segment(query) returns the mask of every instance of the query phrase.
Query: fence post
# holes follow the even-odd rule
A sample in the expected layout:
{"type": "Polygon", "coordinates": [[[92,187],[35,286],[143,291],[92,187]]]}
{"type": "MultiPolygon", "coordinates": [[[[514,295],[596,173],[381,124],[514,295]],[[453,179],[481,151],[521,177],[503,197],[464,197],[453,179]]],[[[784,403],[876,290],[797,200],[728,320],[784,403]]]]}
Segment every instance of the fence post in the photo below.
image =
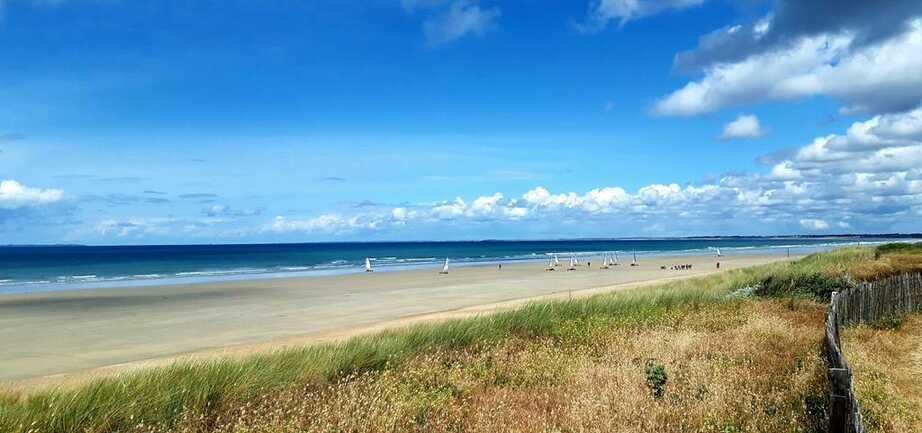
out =
{"type": "Polygon", "coordinates": [[[848,368],[830,368],[829,373],[830,385],[831,389],[830,396],[830,402],[829,433],[852,433],[853,429],[850,428],[851,422],[851,400],[849,391],[851,378],[848,368]]]}

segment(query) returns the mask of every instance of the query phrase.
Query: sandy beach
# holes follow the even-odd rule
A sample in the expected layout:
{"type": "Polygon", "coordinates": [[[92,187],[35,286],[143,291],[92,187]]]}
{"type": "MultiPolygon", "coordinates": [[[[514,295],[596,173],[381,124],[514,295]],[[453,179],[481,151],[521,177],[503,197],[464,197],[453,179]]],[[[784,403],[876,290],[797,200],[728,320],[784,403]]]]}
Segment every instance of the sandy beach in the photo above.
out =
{"type": "MultiPolygon", "coordinates": [[[[182,357],[224,356],[342,338],[361,333],[428,320],[482,313],[541,297],[579,296],[655,282],[716,272],[714,257],[704,256],[644,257],[639,267],[623,265],[600,271],[597,262],[568,273],[563,266],[547,273],[542,263],[505,264],[501,270],[494,266],[455,267],[448,275],[439,275],[436,269],[315,277],[283,278],[198,284],[80,290],[0,296],[0,383],[20,387],[120,371],[129,368],[166,362],[182,357]],[[693,270],[676,271],[659,269],[675,263],[693,263],[693,270]]],[[[742,255],[721,258],[721,271],[786,259],[780,255],[742,255]]]]}

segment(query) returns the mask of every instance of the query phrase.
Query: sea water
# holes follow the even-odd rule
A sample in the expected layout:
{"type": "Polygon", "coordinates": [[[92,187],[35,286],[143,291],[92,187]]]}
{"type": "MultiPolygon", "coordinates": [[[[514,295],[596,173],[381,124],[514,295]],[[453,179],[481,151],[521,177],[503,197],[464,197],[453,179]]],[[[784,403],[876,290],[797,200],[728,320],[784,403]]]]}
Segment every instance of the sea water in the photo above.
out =
{"type": "Polygon", "coordinates": [[[640,257],[652,255],[712,255],[718,247],[725,256],[748,253],[802,254],[850,244],[887,242],[889,238],[848,236],[844,237],[730,237],[639,239],[586,239],[574,240],[401,242],[190,245],[96,246],[0,246],[0,293],[10,293],[104,287],[115,287],[280,277],[341,274],[362,271],[366,256],[370,257],[377,272],[440,266],[447,257],[455,265],[463,265],[526,261],[546,261],[556,253],[564,261],[572,255],[590,260],[605,253],[618,253],[624,262],[635,253],[640,257]]]}

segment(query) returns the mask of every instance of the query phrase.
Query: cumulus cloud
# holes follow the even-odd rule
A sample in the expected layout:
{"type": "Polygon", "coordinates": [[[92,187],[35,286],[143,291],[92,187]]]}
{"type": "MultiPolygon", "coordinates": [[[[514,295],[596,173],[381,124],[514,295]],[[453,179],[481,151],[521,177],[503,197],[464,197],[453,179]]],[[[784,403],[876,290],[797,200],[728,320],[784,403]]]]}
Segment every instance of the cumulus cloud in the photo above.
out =
{"type": "Polygon", "coordinates": [[[806,229],[816,231],[829,229],[830,225],[825,220],[819,219],[802,219],[798,222],[806,229]]]}
{"type": "MultiPolygon", "coordinates": [[[[888,113],[901,112],[915,107],[922,98],[922,57],[916,54],[922,51],[922,19],[917,18],[906,21],[906,26],[895,25],[904,21],[895,21],[891,25],[904,30],[885,39],[874,38],[875,43],[869,43],[853,30],[804,36],[790,42],[748,55],[737,61],[711,63],[703,67],[703,76],[657,101],[652,109],[655,114],[688,116],[702,114],[726,107],[768,100],[787,100],[818,95],[829,96],[841,101],[843,113],[888,113]]],[[[733,33],[741,31],[732,28],[725,31],[733,33]]]]}
{"type": "Polygon", "coordinates": [[[496,23],[500,15],[500,11],[497,7],[484,8],[474,2],[465,0],[456,0],[451,3],[446,10],[425,20],[423,24],[423,31],[429,46],[437,46],[457,40],[467,35],[482,36],[496,27],[496,23]]]}
{"type": "Polygon", "coordinates": [[[311,218],[278,217],[265,229],[269,231],[338,234],[452,222],[463,224],[528,222],[530,227],[552,222],[569,221],[624,225],[626,233],[635,233],[642,227],[657,227],[660,234],[690,234],[691,229],[711,233],[723,224],[741,224],[740,232],[753,233],[770,226],[782,232],[844,230],[888,231],[894,225],[922,216],[922,115],[921,107],[906,112],[878,115],[855,123],[842,133],[819,137],[795,149],[772,157],[775,162],[766,173],[727,175],[713,182],[698,184],[656,183],[630,190],[617,186],[604,186],[583,192],[553,191],[543,186],[537,186],[520,194],[494,193],[468,199],[461,197],[439,202],[362,210],[354,215],[326,214],[311,218]]]}
{"type": "Polygon", "coordinates": [[[922,138],[919,133],[922,128],[922,108],[917,108],[903,113],[878,115],[867,120],[853,123],[844,134],[832,134],[817,138],[811,143],[798,149],[791,159],[783,162],[787,169],[816,176],[839,175],[857,175],[862,173],[879,175],[883,173],[904,173],[910,176],[922,166],[922,138]]]}
{"type": "Polygon", "coordinates": [[[785,48],[796,43],[802,38],[822,35],[847,33],[853,35],[853,42],[856,47],[871,45],[890,38],[905,31],[909,23],[908,18],[922,15],[922,3],[915,0],[893,0],[885,2],[841,0],[837,1],[821,0],[779,0],[768,15],[749,24],[728,26],[701,37],[696,48],[676,55],[675,62],[676,69],[689,71],[699,69],[715,63],[733,63],[753,55],[785,48]]]}
{"type": "Polygon", "coordinates": [[[703,4],[705,0],[598,0],[590,4],[587,22],[579,26],[580,30],[587,31],[598,31],[604,29],[609,23],[616,21],[620,27],[630,21],[663,12],[675,10],[680,10],[703,4]]]}
{"type": "Polygon", "coordinates": [[[757,138],[763,136],[765,132],[761,126],[758,118],[754,115],[744,115],[740,114],[735,120],[730,122],[725,125],[719,138],[722,140],[743,139],[748,139],[757,138]]]}
{"type": "Polygon", "coordinates": [[[0,182],[0,207],[9,208],[16,208],[41,205],[56,202],[62,200],[64,194],[62,190],[56,189],[49,189],[29,187],[15,180],[8,179],[0,182]]]}

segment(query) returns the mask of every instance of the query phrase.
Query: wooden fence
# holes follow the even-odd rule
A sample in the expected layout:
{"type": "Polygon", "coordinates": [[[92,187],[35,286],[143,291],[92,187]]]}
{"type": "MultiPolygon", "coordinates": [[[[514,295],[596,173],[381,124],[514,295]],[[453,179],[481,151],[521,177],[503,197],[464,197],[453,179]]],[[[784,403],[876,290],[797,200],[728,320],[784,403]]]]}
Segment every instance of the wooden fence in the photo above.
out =
{"type": "Polygon", "coordinates": [[[852,380],[852,372],[842,352],[839,331],[840,326],[862,323],[869,323],[883,319],[896,318],[909,312],[922,311],[922,273],[900,275],[872,282],[861,283],[832,294],[826,317],[825,344],[829,365],[828,374],[830,385],[830,433],[865,433],[861,416],[859,403],[856,397],[852,380]]]}
{"type": "Polygon", "coordinates": [[[837,315],[838,323],[844,327],[850,324],[867,323],[890,318],[897,318],[909,312],[922,311],[922,272],[913,274],[904,274],[872,282],[862,283],[842,291],[835,302],[838,308],[837,315]]]}
{"type": "Polygon", "coordinates": [[[828,374],[830,385],[830,409],[829,418],[830,424],[829,433],[864,433],[859,404],[855,394],[852,379],[852,372],[841,350],[839,334],[840,319],[838,306],[842,295],[838,292],[834,292],[831,297],[831,301],[827,311],[825,337],[825,346],[829,365],[828,374]]]}

